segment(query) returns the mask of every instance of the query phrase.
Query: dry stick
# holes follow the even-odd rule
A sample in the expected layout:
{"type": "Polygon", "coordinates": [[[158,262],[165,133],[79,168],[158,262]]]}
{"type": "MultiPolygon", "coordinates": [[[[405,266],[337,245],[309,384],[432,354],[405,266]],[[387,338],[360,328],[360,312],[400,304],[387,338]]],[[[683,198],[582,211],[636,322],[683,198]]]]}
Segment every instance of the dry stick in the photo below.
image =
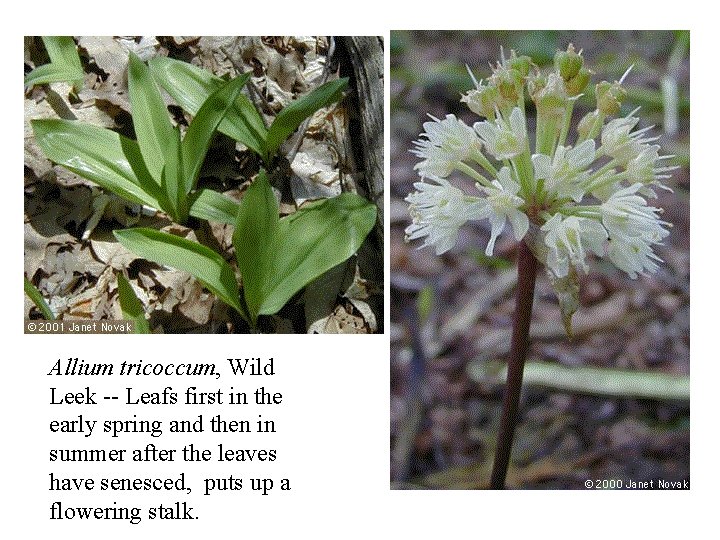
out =
{"type": "Polygon", "coordinates": [[[517,414],[522,385],[523,371],[529,343],[529,332],[531,320],[537,265],[537,261],[525,242],[520,242],[518,253],[518,278],[516,296],[516,305],[513,323],[513,329],[506,385],[503,400],[503,406],[490,485],[492,489],[504,489],[507,470],[509,463],[513,437],[517,418],[517,414]]]}

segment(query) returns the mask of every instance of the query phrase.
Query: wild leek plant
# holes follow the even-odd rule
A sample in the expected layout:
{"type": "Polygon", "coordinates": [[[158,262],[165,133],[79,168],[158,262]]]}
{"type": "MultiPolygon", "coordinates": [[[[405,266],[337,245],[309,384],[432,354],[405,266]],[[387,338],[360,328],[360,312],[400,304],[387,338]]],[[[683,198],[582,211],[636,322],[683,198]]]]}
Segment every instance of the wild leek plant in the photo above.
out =
{"type": "Polygon", "coordinates": [[[155,262],[189,272],[201,281],[207,288],[239,313],[242,318],[255,329],[259,315],[275,314],[301,289],[324,272],[346,260],[356,252],[376,222],[376,207],[358,195],[347,193],[307,205],[291,215],[280,218],[277,200],[264,172],[262,170],[242,198],[234,223],[233,245],[242,281],[242,297],[233,268],[221,255],[198,243],[153,229],[143,228],[118,230],[113,233],[123,245],[140,256],[155,262]]]}
{"type": "MultiPolygon", "coordinates": [[[[348,84],[348,78],[342,78],[325,83],[306,95],[294,101],[281,110],[268,129],[264,124],[262,118],[250,100],[243,95],[239,96],[235,103],[219,126],[221,132],[242,143],[261,156],[268,166],[282,144],[300,125],[303,121],[321,108],[329,105],[340,99],[348,84]]],[[[207,97],[223,84],[223,80],[203,69],[181,61],[165,57],[156,57],[149,61],[150,68],[157,81],[176,101],[182,107],[191,114],[195,114],[207,97]]]]}
{"type": "Polygon", "coordinates": [[[582,54],[569,45],[566,51],[557,51],[553,71],[541,73],[528,56],[503,57],[486,81],[477,81],[470,71],[475,87],[460,98],[474,113],[485,119],[470,126],[452,115],[423,124],[425,130],[411,151],[422,160],[415,166],[422,180],[414,184],[417,191],[407,197],[413,222],[406,230],[407,240],[423,239],[422,247],[432,246],[438,255],[454,247],[460,227],[468,220],[489,220],[491,228],[486,254],[491,256],[497,239],[508,221],[518,245],[518,284],[506,389],[491,484],[494,489],[503,488],[509,459],[527,349],[537,263],[542,263],[556,291],[566,329],[571,335],[571,317],[578,306],[578,271],[589,272],[588,255],[604,256],[632,278],[656,271],[661,260],[653,251],[668,235],[670,224],[660,219],[662,209],[649,205],[648,199],[657,197],[654,188],[665,188],[662,183],[674,168],[663,164],[670,156],[661,156],[648,127],[637,130],[637,109],[617,118],[626,92],[621,85],[626,75],[612,83],[604,81],[595,86],[596,107],[571,130],[573,107],[590,82],[591,73],[584,65],[582,54]],[[446,179],[456,171],[476,181],[476,194],[465,193],[446,179]],[[535,141],[530,142],[526,110],[526,94],[536,106],[535,141]]]}
{"type": "MultiPolygon", "coordinates": [[[[38,144],[49,159],[130,201],[164,211],[177,223],[185,223],[190,214],[196,215],[192,207],[195,200],[202,196],[202,192],[194,193],[201,166],[218,125],[239,94],[250,75],[244,75],[224,84],[207,97],[191,122],[182,141],[179,127],[173,126],[159,91],[146,65],[134,54],[130,52],[128,70],[128,87],[137,142],[127,138],[113,131],[88,124],[60,119],[32,120],[32,126],[38,144]]],[[[201,213],[197,217],[206,217],[201,213]]]]}

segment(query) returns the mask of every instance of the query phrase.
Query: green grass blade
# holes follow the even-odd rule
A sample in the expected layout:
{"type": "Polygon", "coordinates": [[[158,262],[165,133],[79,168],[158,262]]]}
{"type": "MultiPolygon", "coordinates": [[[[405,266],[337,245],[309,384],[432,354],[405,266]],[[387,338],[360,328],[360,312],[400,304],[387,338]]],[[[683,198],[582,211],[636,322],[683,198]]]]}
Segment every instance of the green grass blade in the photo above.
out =
{"type": "Polygon", "coordinates": [[[130,52],[128,67],[128,87],[134,128],[138,143],[145,163],[151,175],[159,185],[164,166],[167,158],[166,153],[168,142],[174,136],[173,127],[161,95],[149,69],[134,53],[130,52]]]}
{"type": "Polygon", "coordinates": [[[362,197],[350,193],[346,193],[302,209],[279,221],[278,234],[275,246],[274,266],[271,273],[265,278],[264,299],[259,314],[274,314],[297,292],[310,282],[328,270],[346,260],[356,252],[375,224],[377,211],[375,206],[362,197]]]}
{"type": "Polygon", "coordinates": [[[134,228],[114,231],[115,237],[127,248],[141,257],[154,262],[188,272],[201,281],[210,291],[239,312],[243,318],[247,320],[247,315],[240,304],[238,285],[232,268],[219,254],[200,244],[174,235],[147,228],[134,228]]]}
{"type": "MultiPolygon", "coordinates": [[[[203,69],[181,61],[164,57],[156,57],[149,61],[150,68],[155,78],[180,106],[191,114],[196,115],[202,105],[208,97],[226,82],[203,69]]],[[[250,100],[241,93],[237,98],[232,109],[228,113],[219,125],[219,131],[242,143],[263,157],[266,157],[265,142],[267,131],[261,117],[250,100]]]]}
{"type": "Polygon", "coordinates": [[[141,302],[135,294],[130,284],[123,274],[117,273],[118,289],[118,295],[122,313],[125,319],[134,322],[134,333],[145,334],[150,333],[149,323],[145,316],[144,308],[141,302]]]}
{"type": "Polygon", "coordinates": [[[162,208],[159,192],[160,187],[153,181],[143,163],[137,143],[112,131],[95,126],[74,121],[58,119],[31,120],[37,143],[49,159],[75,173],[94,182],[102,187],[138,204],[145,204],[155,208],[162,208]]]}
{"type": "Polygon", "coordinates": [[[225,115],[233,106],[242,88],[250,77],[249,73],[234,79],[223,85],[206,99],[191,122],[181,146],[183,166],[184,193],[188,194],[195,186],[203,162],[214,134],[225,115]]]}
{"type": "Polygon", "coordinates": [[[69,36],[43,36],[42,40],[50,58],[50,63],[36,68],[25,77],[24,85],[28,87],[38,84],[66,81],[72,83],[75,88],[81,88],[84,77],[84,73],[74,40],[69,36]]]}
{"type": "Polygon", "coordinates": [[[35,305],[42,313],[46,320],[55,320],[55,316],[37,288],[24,276],[24,290],[26,295],[32,300],[35,305]]]}
{"type": "Polygon", "coordinates": [[[272,279],[274,258],[276,254],[275,247],[279,217],[279,210],[277,201],[264,171],[262,171],[247,190],[239,206],[233,239],[239,268],[242,276],[244,297],[249,311],[252,323],[254,325],[265,301],[267,280],[272,279]]]}
{"type": "Polygon", "coordinates": [[[279,113],[268,130],[266,147],[270,158],[276,153],[280,146],[300,125],[305,120],[321,108],[329,105],[339,100],[348,84],[348,78],[342,78],[337,80],[327,82],[311,92],[288,105],[279,113]]]}
{"type": "Polygon", "coordinates": [[[190,215],[200,219],[234,225],[236,222],[239,204],[226,196],[216,191],[208,189],[202,189],[190,195],[190,215]]]}

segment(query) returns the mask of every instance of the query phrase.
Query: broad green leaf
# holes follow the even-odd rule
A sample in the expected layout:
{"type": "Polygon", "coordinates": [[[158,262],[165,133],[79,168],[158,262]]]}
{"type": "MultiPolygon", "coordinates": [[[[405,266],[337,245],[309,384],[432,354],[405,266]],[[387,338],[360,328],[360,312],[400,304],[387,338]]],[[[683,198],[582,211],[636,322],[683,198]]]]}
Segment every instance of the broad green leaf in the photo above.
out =
{"type": "Polygon", "coordinates": [[[144,308],[141,302],[137,297],[134,292],[131,285],[121,272],[117,274],[118,288],[118,295],[122,313],[124,318],[134,322],[134,329],[135,333],[145,334],[150,333],[149,323],[145,316],[144,308]]]}
{"type": "MultiPolygon", "coordinates": [[[[225,83],[222,79],[203,69],[181,61],[164,57],[156,57],[149,61],[150,68],[156,80],[173,98],[181,107],[193,115],[197,114],[204,101],[225,83]]],[[[262,119],[252,103],[246,96],[240,94],[237,98],[233,107],[220,124],[218,130],[243,144],[265,158],[266,154],[265,143],[267,132],[262,119]]]]}
{"type": "Polygon", "coordinates": [[[46,320],[55,320],[55,316],[37,288],[24,276],[24,290],[27,295],[41,312],[46,320]]]}
{"type": "Polygon", "coordinates": [[[80,88],[84,78],[83,70],[74,40],[69,36],[43,36],[42,39],[49,56],[51,63],[36,68],[25,77],[24,85],[28,87],[38,84],[63,81],[72,83],[74,87],[80,88]]]}
{"type": "Polygon", "coordinates": [[[144,161],[153,178],[159,185],[166,158],[167,146],[173,135],[173,127],[161,95],[148,68],[134,53],[130,52],[128,67],[128,87],[135,133],[144,161]]]}
{"type": "Polygon", "coordinates": [[[190,215],[200,219],[235,225],[239,206],[237,202],[218,192],[210,189],[202,189],[190,195],[190,215]]]}
{"type": "Polygon", "coordinates": [[[347,77],[327,82],[308,94],[291,103],[280,111],[270,127],[267,134],[266,147],[270,158],[276,153],[280,146],[300,125],[305,120],[321,108],[329,105],[340,99],[348,83],[347,77]]]}
{"type": "Polygon", "coordinates": [[[168,206],[167,210],[176,221],[183,224],[188,218],[187,197],[182,180],[183,170],[183,157],[181,149],[180,134],[180,130],[176,127],[172,131],[170,136],[167,141],[167,145],[166,154],[167,160],[162,172],[161,183],[162,190],[167,196],[168,206]]]}
{"type": "Polygon", "coordinates": [[[331,199],[327,199],[302,209],[288,217],[278,220],[278,206],[274,195],[265,175],[261,174],[248,189],[240,205],[233,241],[243,281],[244,296],[253,320],[259,315],[276,313],[303,287],[326,271],[347,259],[356,252],[375,223],[376,207],[361,197],[353,194],[344,194],[331,199]]]}
{"type": "Polygon", "coordinates": [[[265,314],[275,313],[299,290],[321,274],[353,255],[360,247],[365,238],[375,225],[377,208],[365,199],[355,194],[346,193],[302,209],[279,221],[278,238],[275,246],[276,254],[271,275],[267,276],[266,294],[260,313],[265,314]]]}
{"type": "Polygon", "coordinates": [[[26,87],[31,87],[35,85],[56,82],[74,82],[78,73],[68,70],[67,68],[50,63],[39,66],[30,72],[25,79],[24,83],[26,87]]]}
{"type": "Polygon", "coordinates": [[[250,77],[249,73],[234,79],[223,85],[206,99],[191,122],[181,146],[184,178],[184,193],[189,193],[195,186],[203,162],[214,134],[220,123],[235,102],[242,88],[250,77]]]}
{"type": "Polygon", "coordinates": [[[264,171],[262,171],[247,190],[239,206],[233,238],[239,268],[242,276],[244,297],[254,326],[258,315],[263,313],[262,309],[267,293],[268,280],[272,277],[276,252],[275,247],[279,217],[279,210],[277,201],[264,171]]]}
{"type": "Polygon", "coordinates": [[[200,244],[174,235],[147,228],[130,228],[132,229],[116,230],[114,234],[121,244],[141,257],[154,262],[188,272],[201,281],[210,291],[236,310],[247,320],[247,316],[240,303],[238,285],[232,268],[219,254],[200,244]]]}
{"type": "Polygon", "coordinates": [[[95,126],[74,121],[59,119],[44,119],[30,121],[38,144],[48,158],[77,174],[94,182],[102,187],[138,204],[144,204],[157,209],[165,207],[159,202],[164,199],[160,193],[160,186],[153,181],[145,166],[137,143],[112,131],[95,126]]]}

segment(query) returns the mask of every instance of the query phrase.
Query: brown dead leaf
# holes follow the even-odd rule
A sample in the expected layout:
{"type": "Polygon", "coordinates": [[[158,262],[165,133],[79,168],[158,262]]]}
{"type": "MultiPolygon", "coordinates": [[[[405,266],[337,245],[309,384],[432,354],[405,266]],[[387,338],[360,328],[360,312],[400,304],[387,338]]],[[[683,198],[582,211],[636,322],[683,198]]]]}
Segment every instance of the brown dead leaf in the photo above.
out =
{"type": "Polygon", "coordinates": [[[210,319],[211,311],[215,300],[214,296],[203,288],[202,284],[198,280],[193,278],[187,281],[184,285],[181,298],[177,308],[180,313],[198,325],[205,325],[210,319]]]}
{"type": "Polygon", "coordinates": [[[331,315],[323,319],[317,321],[308,328],[308,334],[365,334],[369,333],[363,318],[347,312],[344,306],[340,305],[334,311],[331,315]]]}

